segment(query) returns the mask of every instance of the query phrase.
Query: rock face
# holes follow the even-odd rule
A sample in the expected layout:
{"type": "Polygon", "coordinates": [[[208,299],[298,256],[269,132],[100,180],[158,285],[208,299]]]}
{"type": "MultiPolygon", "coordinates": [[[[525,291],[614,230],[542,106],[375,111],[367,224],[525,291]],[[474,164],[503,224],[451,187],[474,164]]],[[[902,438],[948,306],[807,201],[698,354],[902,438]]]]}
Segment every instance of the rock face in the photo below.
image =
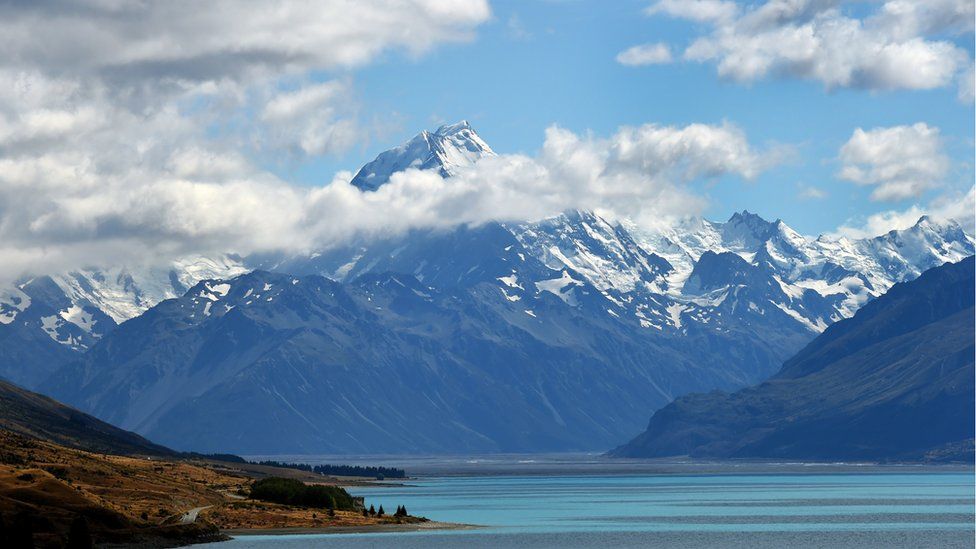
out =
{"type": "Polygon", "coordinates": [[[864,306],[851,318],[837,322],[782,366],[780,372],[765,383],[730,394],[718,392],[688,395],[655,412],[645,433],[610,453],[619,457],[656,457],[682,455],[705,457],[872,460],[972,459],[974,424],[974,284],[974,259],[970,257],[960,262],[933,268],[914,281],[895,285],[889,292],[864,306]]]}

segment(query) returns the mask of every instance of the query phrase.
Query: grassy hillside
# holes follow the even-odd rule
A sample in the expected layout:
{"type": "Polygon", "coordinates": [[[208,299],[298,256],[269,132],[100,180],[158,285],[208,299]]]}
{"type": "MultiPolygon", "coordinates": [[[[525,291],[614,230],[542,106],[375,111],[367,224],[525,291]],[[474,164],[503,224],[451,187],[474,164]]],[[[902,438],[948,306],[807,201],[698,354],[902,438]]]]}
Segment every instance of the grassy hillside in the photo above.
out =
{"type": "Polygon", "coordinates": [[[0,379],[0,428],[16,433],[73,448],[102,453],[172,456],[176,453],[165,447],[155,444],[136,434],[118,428],[40,394],[32,392],[0,379]]]}
{"type": "MultiPolygon", "coordinates": [[[[222,539],[221,529],[237,529],[364,527],[419,522],[423,520],[415,517],[365,516],[345,499],[330,513],[327,508],[313,508],[254,500],[249,497],[256,473],[245,466],[239,470],[235,464],[198,460],[109,455],[69,448],[0,429],[0,518],[7,534],[29,531],[38,547],[60,547],[67,542],[72,526],[81,516],[96,543],[124,543],[159,547],[222,539]],[[195,521],[189,521],[185,515],[196,508],[199,512],[195,521]]],[[[305,474],[299,471],[265,467],[264,474],[305,474]]],[[[329,486],[322,489],[332,494],[346,494],[339,488],[329,486]]]]}

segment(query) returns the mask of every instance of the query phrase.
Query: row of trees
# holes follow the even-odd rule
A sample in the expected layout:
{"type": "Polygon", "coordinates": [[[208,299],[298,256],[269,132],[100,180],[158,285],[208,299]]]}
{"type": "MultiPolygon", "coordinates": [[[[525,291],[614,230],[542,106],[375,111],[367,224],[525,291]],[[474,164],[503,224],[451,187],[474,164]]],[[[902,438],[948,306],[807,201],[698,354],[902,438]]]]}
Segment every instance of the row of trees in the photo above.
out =
{"type": "MultiPolygon", "coordinates": [[[[363,516],[366,517],[370,516],[381,517],[385,515],[385,510],[381,504],[377,511],[374,506],[370,505],[369,509],[363,509],[363,516]]],[[[396,517],[404,517],[408,516],[408,514],[405,506],[398,506],[393,516],[396,517]]]]}
{"type": "Polygon", "coordinates": [[[381,480],[388,478],[395,478],[399,479],[406,478],[404,469],[386,467],[368,466],[340,465],[325,464],[312,466],[304,463],[290,463],[271,460],[252,462],[261,465],[295,469],[322,475],[364,477],[377,478],[381,480]]]}

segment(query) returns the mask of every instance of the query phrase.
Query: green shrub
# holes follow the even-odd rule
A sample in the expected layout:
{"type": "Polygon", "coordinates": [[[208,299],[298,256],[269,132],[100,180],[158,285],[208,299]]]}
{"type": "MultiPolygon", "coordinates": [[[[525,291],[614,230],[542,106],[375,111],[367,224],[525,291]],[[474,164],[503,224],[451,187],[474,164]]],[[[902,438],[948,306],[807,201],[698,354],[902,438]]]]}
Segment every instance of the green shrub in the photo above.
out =
{"type": "Polygon", "coordinates": [[[251,488],[250,498],[259,500],[282,504],[306,507],[351,510],[355,508],[353,498],[343,489],[337,486],[315,485],[308,485],[298,480],[275,477],[270,477],[255,481],[251,488]]]}

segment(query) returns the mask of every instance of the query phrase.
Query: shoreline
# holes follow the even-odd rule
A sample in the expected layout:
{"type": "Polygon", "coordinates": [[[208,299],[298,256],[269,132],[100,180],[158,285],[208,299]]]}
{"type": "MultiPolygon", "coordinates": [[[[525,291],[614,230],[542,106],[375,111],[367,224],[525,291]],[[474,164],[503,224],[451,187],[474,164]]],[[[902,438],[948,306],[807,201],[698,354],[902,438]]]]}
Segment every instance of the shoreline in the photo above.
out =
{"type": "Polygon", "coordinates": [[[471,530],[484,528],[486,526],[456,523],[432,521],[418,523],[386,524],[351,526],[317,527],[267,528],[241,529],[222,529],[219,533],[232,537],[239,537],[269,535],[304,535],[382,533],[398,533],[435,530],[471,530]]]}

